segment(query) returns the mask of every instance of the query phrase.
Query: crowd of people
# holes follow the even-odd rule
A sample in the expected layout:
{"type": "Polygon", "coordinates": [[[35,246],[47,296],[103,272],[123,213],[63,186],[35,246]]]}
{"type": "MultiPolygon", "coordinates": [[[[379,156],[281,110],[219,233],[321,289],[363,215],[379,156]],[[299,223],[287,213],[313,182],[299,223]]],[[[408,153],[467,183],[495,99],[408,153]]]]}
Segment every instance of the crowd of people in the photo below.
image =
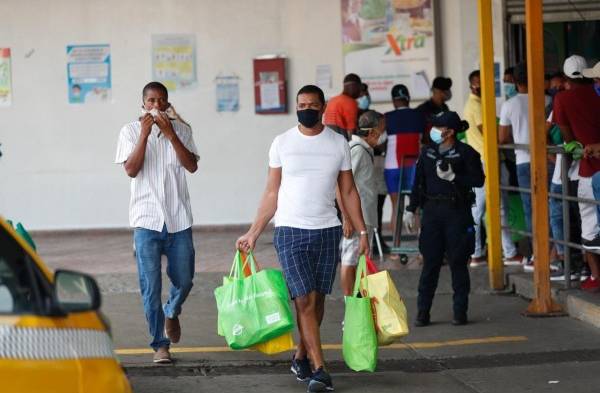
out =
{"type": "MultiPolygon", "coordinates": [[[[519,64],[504,73],[505,98],[497,125],[483,127],[480,76],[478,69],[468,75],[470,93],[463,110],[463,119],[446,105],[452,96],[452,79],[440,76],[434,78],[429,99],[412,109],[410,90],[403,84],[394,85],[389,93],[393,110],[383,113],[369,109],[371,102],[368,87],[356,73],[344,76],[342,93],[327,101],[320,87],[306,84],[296,95],[297,124],[275,138],[269,150],[269,173],[256,218],[246,234],[237,239],[236,248],[249,253],[270,221],[275,218],[274,244],[296,312],[300,339],[290,367],[298,380],[309,383],[309,391],[326,391],[334,388],[326,369],[319,333],[325,309],[325,296],[332,291],[338,263],[341,263],[341,285],[345,295],[352,295],[359,255],[370,255],[375,235],[381,234],[383,205],[389,194],[393,208],[391,225],[418,234],[423,266],[419,283],[415,326],[422,327],[430,324],[430,312],[442,264],[448,264],[452,276],[454,325],[468,324],[469,268],[486,265],[485,216],[484,135],[491,133],[503,144],[529,145],[528,80],[526,64],[519,64]],[[398,215],[401,198],[409,199],[405,210],[398,215]]],[[[156,81],[144,86],[142,117],[121,129],[115,162],[121,164],[132,179],[130,208],[142,298],[157,363],[171,362],[169,347],[181,339],[180,312],[192,286],[195,253],[191,233],[192,216],[184,171],[195,172],[199,158],[189,125],[182,121],[168,101],[168,90],[156,81]],[[161,304],[161,255],[166,255],[171,286],[167,303],[161,304]]],[[[559,195],[564,188],[580,198],[600,200],[600,62],[590,69],[580,55],[566,58],[562,72],[546,77],[547,144],[564,146],[565,153],[548,156],[550,191],[559,195]],[[567,175],[560,170],[570,168],[567,175]]],[[[553,239],[581,243],[585,250],[571,272],[564,272],[564,245],[552,243],[552,279],[582,278],[581,289],[593,292],[600,291],[600,260],[595,251],[600,249],[600,208],[584,201],[577,204],[550,197],[550,225],[553,239]],[[570,203],[572,233],[563,233],[562,203],[570,203]]],[[[502,151],[500,183],[530,189],[531,179],[529,150],[518,148],[514,152],[502,151]]],[[[535,257],[519,250],[509,229],[502,230],[503,261],[507,265],[522,265],[527,272],[535,269],[535,257]]],[[[502,192],[501,214],[503,227],[509,227],[512,208],[523,212],[526,230],[531,233],[531,193],[520,192],[520,205],[513,204],[508,192],[502,192]]],[[[390,252],[384,241],[381,253],[390,252]]]]}
{"type": "MultiPolygon", "coordinates": [[[[573,55],[565,60],[562,71],[545,76],[545,107],[547,140],[549,146],[564,146],[566,154],[548,154],[548,171],[549,191],[554,194],[562,194],[562,168],[568,168],[568,194],[586,199],[597,199],[600,194],[600,154],[597,147],[600,140],[600,63],[589,69],[583,56],[573,55]]],[[[385,124],[381,144],[372,146],[373,176],[370,192],[377,193],[377,219],[376,233],[381,233],[381,215],[386,193],[382,191],[384,184],[392,204],[391,228],[395,229],[399,198],[404,198],[415,186],[416,162],[420,149],[433,143],[430,132],[437,117],[450,111],[446,103],[451,97],[452,80],[441,76],[434,79],[431,88],[431,97],[415,108],[410,108],[411,98],[408,88],[400,83],[391,89],[391,102],[394,109],[382,115],[382,120],[385,124]]],[[[528,82],[527,65],[523,63],[506,69],[503,78],[505,100],[500,109],[497,124],[492,130],[483,130],[480,71],[475,69],[468,75],[469,93],[462,114],[468,125],[466,130],[456,130],[456,139],[469,145],[479,154],[482,164],[485,160],[483,132],[492,132],[497,135],[499,143],[524,145],[513,150],[501,150],[500,179],[502,185],[530,189],[531,183],[530,154],[525,145],[529,145],[528,82]]],[[[573,280],[582,280],[581,289],[593,292],[600,291],[599,272],[599,256],[594,251],[600,249],[599,221],[598,208],[595,204],[570,202],[570,233],[564,234],[562,198],[549,198],[551,238],[555,240],[582,244],[583,250],[573,249],[571,253],[571,272],[564,272],[564,245],[554,241],[551,248],[551,277],[552,281],[565,280],[565,273],[573,280]]],[[[510,227],[532,234],[531,211],[531,193],[526,191],[516,194],[521,204],[515,204],[514,192],[501,191],[501,231],[503,262],[509,266],[521,266],[530,273],[535,267],[535,258],[527,241],[516,242],[519,238],[510,227]],[[518,219],[508,220],[520,216],[524,217],[524,227],[518,228],[518,219]]],[[[347,137],[358,138],[360,117],[369,112],[368,88],[360,80],[359,76],[350,73],[344,80],[344,92],[328,101],[323,123],[347,137]]],[[[487,266],[487,255],[485,229],[485,189],[484,185],[472,188],[473,202],[471,207],[474,235],[474,249],[469,259],[470,267],[487,266]]],[[[420,215],[412,216],[410,211],[404,211],[404,229],[409,231],[418,225],[420,215]],[[416,225],[408,226],[414,218],[416,225]]],[[[358,183],[362,183],[361,174],[354,174],[358,183]]],[[[348,221],[342,211],[341,220],[344,225],[348,221]]],[[[383,251],[388,253],[389,249],[383,241],[383,251]]],[[[352,233],[345,228],[344,234],[352,233]]]]}

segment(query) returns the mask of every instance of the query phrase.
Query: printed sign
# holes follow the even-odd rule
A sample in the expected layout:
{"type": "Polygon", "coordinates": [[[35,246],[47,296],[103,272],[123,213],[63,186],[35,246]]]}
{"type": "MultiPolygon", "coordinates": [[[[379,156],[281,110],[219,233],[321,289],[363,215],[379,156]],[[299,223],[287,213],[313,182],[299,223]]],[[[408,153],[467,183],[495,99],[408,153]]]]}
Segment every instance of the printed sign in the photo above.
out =
{"type": "Polygon", "coordinates": [[[189,35],[171,34],[169,35],[156,35],[152,36],[152,62],[153,76],[154,80],[160,81],[171,91],[178,89],[182,89],[189,88],[195,85],[197,81],[196,70],[196,50],[195,35],[189,35]]]}
{"type": "Polygon", "coordinates": [[[11,70],[11,53],[10,48],[0,48],[0,106],[10,106],[12,102],[11,70]]]}
{"type": "Polygon", "coordinates": [[[237,112],[239,109],[239,78],[236,76],[218,76],[215,81],[216,83],[216,89],[217,111],[220,112],[237,112]]]}
{"type": "Polygon", "coordinates": [[[69,103],[76,104],[98,102],[108,102],[111,98],[111,70],[110,47],[107,43],[106,45],[75,45],[67,46],[67,67],[68,93],[69,103]]]}

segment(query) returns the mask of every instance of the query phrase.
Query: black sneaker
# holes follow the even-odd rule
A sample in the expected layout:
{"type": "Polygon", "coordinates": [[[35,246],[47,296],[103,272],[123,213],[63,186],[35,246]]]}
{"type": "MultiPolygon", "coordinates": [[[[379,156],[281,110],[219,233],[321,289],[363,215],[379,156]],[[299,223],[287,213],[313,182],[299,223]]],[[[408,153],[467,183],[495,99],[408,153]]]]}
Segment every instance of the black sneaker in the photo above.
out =
{"type": "MultiPolygon", "coordinates": [[[[550,273],[550,280],[553,281],[564,281],[565,279],[565,275],[564,268],[561,261],[560,268],[557,270],[551,270],[550,273]]],[[[575,269],[571,268],[570,280],[572,281],[575,280],[579,280],[579,274],[575,269]]]]}
{"type": "Polygon", "coordinates": [[[582,245],[584,249],[589,250],[600,250],[600,235],[596,235],[596,237],[592,240],[588,240],[582,239],[582,245]]]}
{"type": "Polygon", "coordinates": [[[460,326],[465,325],[469,322],[468,321],[466,313],[464,314],[455,315],[452,321],[452,324],[455,326],[460,326]]]}
{"type": "Polygon", "coordinates": [[[329,374],[321,367],[315,371],[315,372],[312,376],[309,382],[307,392],[325,392],[334,390],[331,378],[329,374]]]}
{"type": "Polygon", "coordinates": [[[560,260],[555,260],[551,262],[549,267],[550,272],[560,271],[562,272],[564,264],[564,261],[560,260]]]}
{"type": "Polygon", "coordinates": [[[312,376],[312,372],[308,358],[300,359],[296,359],[294,354],[292,360],[291,369],[290,369],[292,373],[296,375],[296,379],[301,382],[305,382],[309,381],[312,376]]]}
{"type": "Polygon", "coordinates": [[[591,276],[591,272],[588,265],[587,264],[583,264],[585,265],[581,268],[580,275],[580,279],[582,282],[586,280],[591,276]]]}
{"type": "Polygon", "coordinates": [[[416,319],[414,323],[415,328],[416,327],[421,327],[428,326],[430,323],[430,316],[429,312],[419,311],[416,319]]]}

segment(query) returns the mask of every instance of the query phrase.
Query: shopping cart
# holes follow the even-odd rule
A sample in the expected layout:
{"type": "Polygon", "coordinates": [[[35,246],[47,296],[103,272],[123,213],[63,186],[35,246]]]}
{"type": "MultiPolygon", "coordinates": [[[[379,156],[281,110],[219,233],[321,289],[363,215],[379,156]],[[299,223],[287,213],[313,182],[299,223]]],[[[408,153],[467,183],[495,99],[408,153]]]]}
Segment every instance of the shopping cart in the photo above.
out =
{"type": "Polygon", "coordinates": [[[390,249],[390,254],[399,255],[400,259],[400,263],[404,265],[408,263],[409,257],[411,255],[418,255],[419,251],[418,247],[405,247],[401,245],[405,241],[417,241],[417,234],[410,234],[402,235],[403,224],[402,223],[403,214],[405,210],[405,197],[409,196],[411,192],[411,189],[402,189],[404,177],[406,175],[410,175],[405,173],[405,160],[419,158],[415,155],[403,155],[401,158],[400,172],[399,177],[400,179],[398,187],[398,201],[396,211],[394,212],[396,219],[396,226],[394,230],[392,246],[390,249]]]}

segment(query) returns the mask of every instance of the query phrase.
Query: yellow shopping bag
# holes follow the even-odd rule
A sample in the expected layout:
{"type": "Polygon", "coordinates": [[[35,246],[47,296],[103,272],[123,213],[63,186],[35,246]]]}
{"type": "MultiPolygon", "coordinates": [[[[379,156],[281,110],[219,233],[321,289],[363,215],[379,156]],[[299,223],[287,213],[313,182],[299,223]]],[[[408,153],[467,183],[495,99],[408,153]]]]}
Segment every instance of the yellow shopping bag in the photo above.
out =
{"type": "Polygon", "coordinates": [[[292,334],[293,333],[289,332],[280,336],[262,343],[253,346],[252,349],[256,350],[268,355],[276,354],[281,352],[293,350],[295,347],[292,334]]]}
{"type": "Polygon", "coordinates": [[[376,273],[367,275],[367,280],[369,296],[375,299],[375,321],[379,345],[388,345],[409,333],[407,314],[406,307],[395,286],[388,271],[381,271],[376,273]]]}

